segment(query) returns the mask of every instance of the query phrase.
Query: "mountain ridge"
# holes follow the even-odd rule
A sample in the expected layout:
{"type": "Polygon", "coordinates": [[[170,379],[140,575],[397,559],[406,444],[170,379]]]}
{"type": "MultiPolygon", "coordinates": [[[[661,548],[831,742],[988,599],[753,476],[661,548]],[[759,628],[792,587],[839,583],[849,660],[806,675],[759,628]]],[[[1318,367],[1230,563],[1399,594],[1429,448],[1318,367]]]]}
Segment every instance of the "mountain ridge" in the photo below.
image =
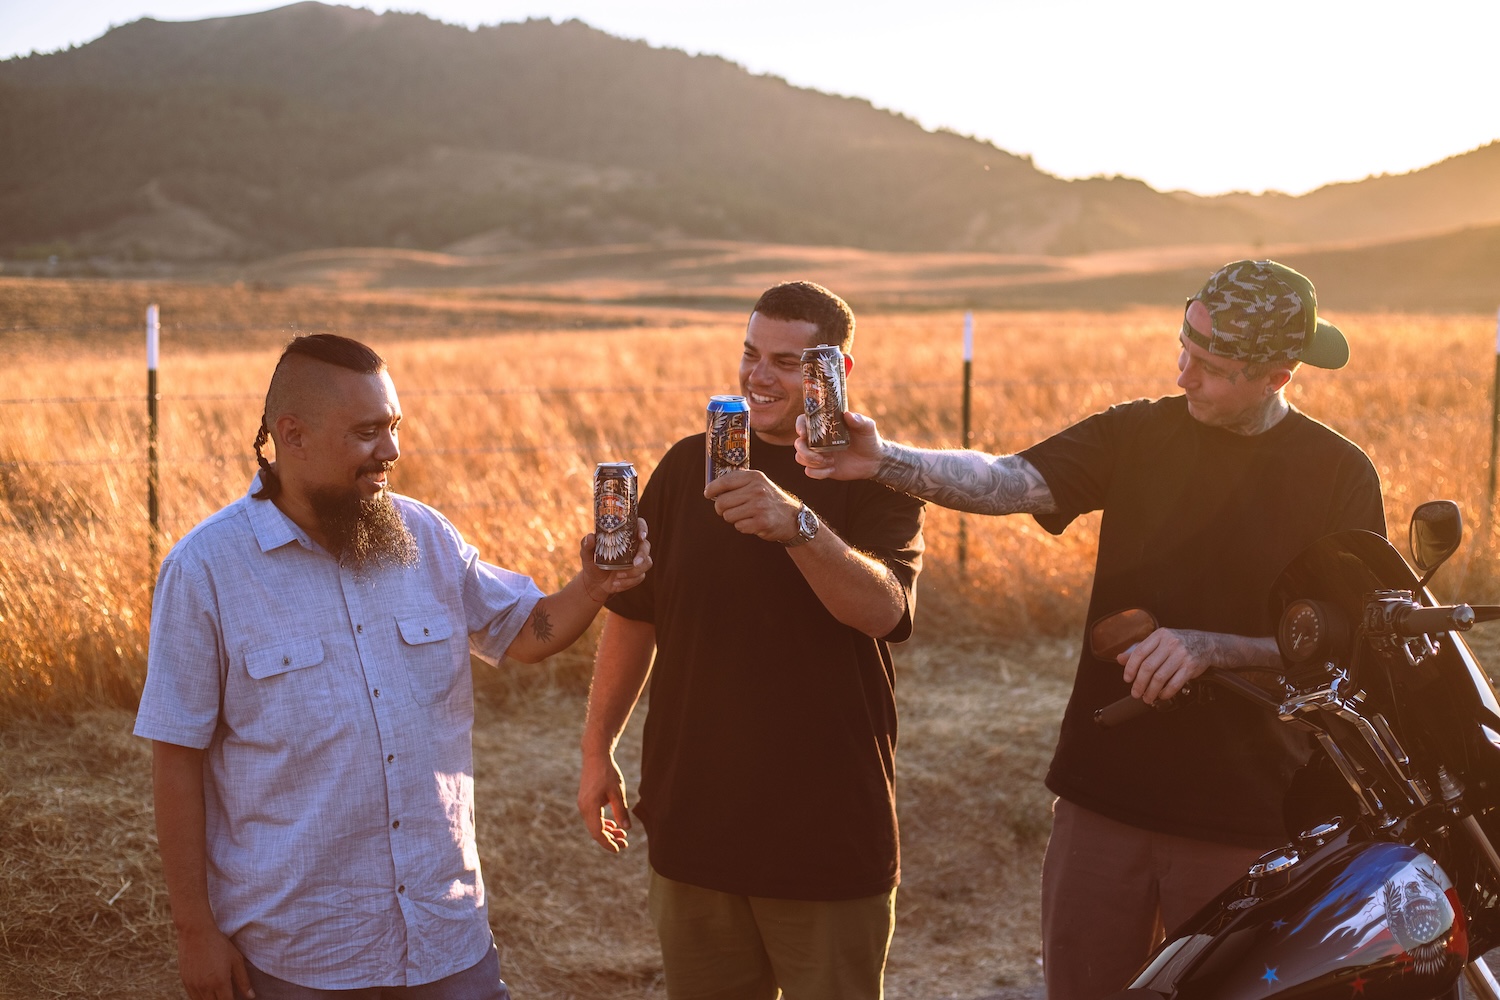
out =
{"type": "Polygon", "coordinates": [[[802,89],[723,59],[617,38],[578,22],[527,21],[468,29],[424,17],[302,2],[267,12],[186,22],[135,20],[78,49],[0,61],[0,227],[0,254],[54,252],[171,259],[257,258],[317,247],[362,245],[483,251],[688,238],[938,252],[1078,254],[1151,246],[1392,240],[1500,221],[1500,144],[1491,144],[1412,173],[1328,186],[1302,196],[1160,192],[1130,177],[1061,179],[987,142],[919,124],[864,100],[802,89]]]}

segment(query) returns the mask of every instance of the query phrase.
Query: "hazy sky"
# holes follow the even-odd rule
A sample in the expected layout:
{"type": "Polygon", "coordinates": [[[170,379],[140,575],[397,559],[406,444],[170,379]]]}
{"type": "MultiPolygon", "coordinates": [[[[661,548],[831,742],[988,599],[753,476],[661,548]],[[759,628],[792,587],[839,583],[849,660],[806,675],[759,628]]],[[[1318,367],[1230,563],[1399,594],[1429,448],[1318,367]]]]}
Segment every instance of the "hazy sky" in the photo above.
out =
{"type": "MultiPolygon", "coordinates": [[[[538,17],[577,18],[618,35],[729,58],[754,71],[779,75],[796,84],[859,97],[910,116],[929,128],[947,127],[1033,158],[1040,168],[1068,177],[1124,173],[1163,189],[1305,191],[1328,182],[1410,170],[1500,138],[1500,1],[1436,0],[1400,4],[1379,0],[1132,0],[694,0],[406,0],[369,2],[371,9],[419,10],[443,21],[473,25],[538,17]]],[[[176,20],[249,12],[282,5],[262,0],[0,0],[0,57],[85,43],[111,26],[146,16],[176,20]]]]}

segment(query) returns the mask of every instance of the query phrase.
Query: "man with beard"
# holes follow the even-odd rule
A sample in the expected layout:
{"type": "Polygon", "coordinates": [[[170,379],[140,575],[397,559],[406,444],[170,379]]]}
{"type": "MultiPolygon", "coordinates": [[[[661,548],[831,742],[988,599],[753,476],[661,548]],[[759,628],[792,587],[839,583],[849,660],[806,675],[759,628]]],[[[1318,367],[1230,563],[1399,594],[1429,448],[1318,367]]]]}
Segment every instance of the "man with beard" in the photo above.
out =
{"type": "Polygon", "coordinates": [[[591,535],[581,542],[581,571],[559,592],[544,596],[528,578],[483,562],[446,519],[423,504],[388,492],[387,474],[399,456],[400,404],[383,360],[365,345],[343,337],[316,334],[291,341],[272,375],[256,449],[261,469],[248,494],[195,527],[164,559],[155,593],[147,678],[135,732],[151,740],[158,839],[177,937],[181,978],[192,1000],[308,998],[403,987],[425,1000],[499,1000],[508,996],[488,923],[474,834],[470,655],[535,662],[574,642],[609,596],[640,583],[651,563],[646,543],[631,569],[611,573],[593,567],[591,535]],[[260,454],[268,437],[276,443],[274,465],[260,454]]]}
{"type": "Polygon", "coordinates": [[[910,635],[922,543],[922,503],[874,483],[811,482],[801,475],[792,448],[803,403],[802,350],[817,345],[851,346],[855,319],[843,299],[808,281],[771,287],[755,304],[744,337],[738,378],[749,407],[751,468],[719,476],[704,490],[704,435],[674,444],[653,473],[639,505],[656,541],[656,568],[642,586],[610,600],[589,699],[578,806],[590,835],[607,851],[624,849],[631,818],[613,750],[647,680],[651,679],[637,811],[647,831],[650,866],[649,908],[659,936],[670,999],[759,1000],[849,1000],[879,997],[893,925],[899,855],[894,794],[896,727],[893,665],[888,645],[910,635]]]}
{"type": "Polygon", "coordinates": [[[1314,288],[1305,276],[1277,262],[1244,260],[1224,265],[1187,302],[1176,342],[1181,395],[1124,403],[1097,413],[1016,455],[918,449],[882,439],[870,418],[849,413],[852,443],[844,453],[814,453],[799,436],[796,455],[812,478],[875,481],[954,509],[985,514],[1028,513],[1055,535],[1084,512],[1103,511],[1088,621],[1133,606],[1151,611],[1162,626],[1111,663],[1094,658],[1085,642],[1046,784],[1057,796],[1042,875],[1043,958],[1048,1000],[1096,1000],[1122,988],[1161,938],[1244,872],[1260,853],[1285,842],[1283,796],[1310,747],[1260,708],[1232,697],[1196,702],[1114,730],[1094,725],[1093,712],[1128,694],[1149,704],[1172,697],[1210,666],[1281,666],[1267,595],[1277,575],[1305,546],[1327,533],[1354,528],[1384,533],[1383,503],[1376,471],[1359,447],[1290,406],[1284,392],[1302,363],[1333,370],[1347,363],[1349,346],[1340,330],[1319,317],[1314,288]]]}

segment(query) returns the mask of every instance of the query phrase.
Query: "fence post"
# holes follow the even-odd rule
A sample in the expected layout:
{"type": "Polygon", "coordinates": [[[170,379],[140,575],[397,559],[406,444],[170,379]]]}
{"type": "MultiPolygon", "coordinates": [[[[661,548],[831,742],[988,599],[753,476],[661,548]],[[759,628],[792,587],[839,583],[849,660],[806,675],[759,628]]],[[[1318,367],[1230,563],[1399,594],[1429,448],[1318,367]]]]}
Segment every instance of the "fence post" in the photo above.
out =
{"type": "Polygon", "coordinates": [[[147,496],[149,523],[149,551],[151,575],[154,582],[158,564],[160,519],[159,504],[159,450],[158,445],[159,399],[158,385],[159,309],[157,304],[149,304],[147,311],[146,325],[147,342],[148,467],[147,474],[147,496]]]}
{"type": "MultiPolygon", "coordinates": [[[[964,318],[963,351],[962,435],[961,440],[963,449],[969,449],[972,445],[971,416],[972,389],[973,329],[973,310],[966,310],[964,318]]],[[[966,579],[967,548],[966,529],[966,515],[959,513],[957,558],[960,578],[966,579]]]]}
{"type": "Polygon", "coordinates": [[[1497,440],[1500,440],[1500,311],[1497,311],[1496,357],[1492,393],[1492,402],[1491,441],[1489,455],[1489,475],[1485,516],[1486,525],[1490,522],[1496,498],[1497,475],[1496,460],[1497,440]]]}

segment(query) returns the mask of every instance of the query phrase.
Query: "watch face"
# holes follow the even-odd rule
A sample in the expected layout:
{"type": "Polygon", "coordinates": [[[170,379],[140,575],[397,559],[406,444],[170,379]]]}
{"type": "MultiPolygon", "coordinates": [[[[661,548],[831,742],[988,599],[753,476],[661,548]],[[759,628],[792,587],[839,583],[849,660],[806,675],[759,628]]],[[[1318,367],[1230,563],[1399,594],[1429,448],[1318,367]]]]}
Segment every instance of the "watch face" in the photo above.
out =
{"type": "Polygon", "coordinates": [[[818,527],[818,521],[816,516],[810,509],[803,507],[799,512],[797,517],[799,533],[807,540],[811,540],[816,534],[818,527]]]}

